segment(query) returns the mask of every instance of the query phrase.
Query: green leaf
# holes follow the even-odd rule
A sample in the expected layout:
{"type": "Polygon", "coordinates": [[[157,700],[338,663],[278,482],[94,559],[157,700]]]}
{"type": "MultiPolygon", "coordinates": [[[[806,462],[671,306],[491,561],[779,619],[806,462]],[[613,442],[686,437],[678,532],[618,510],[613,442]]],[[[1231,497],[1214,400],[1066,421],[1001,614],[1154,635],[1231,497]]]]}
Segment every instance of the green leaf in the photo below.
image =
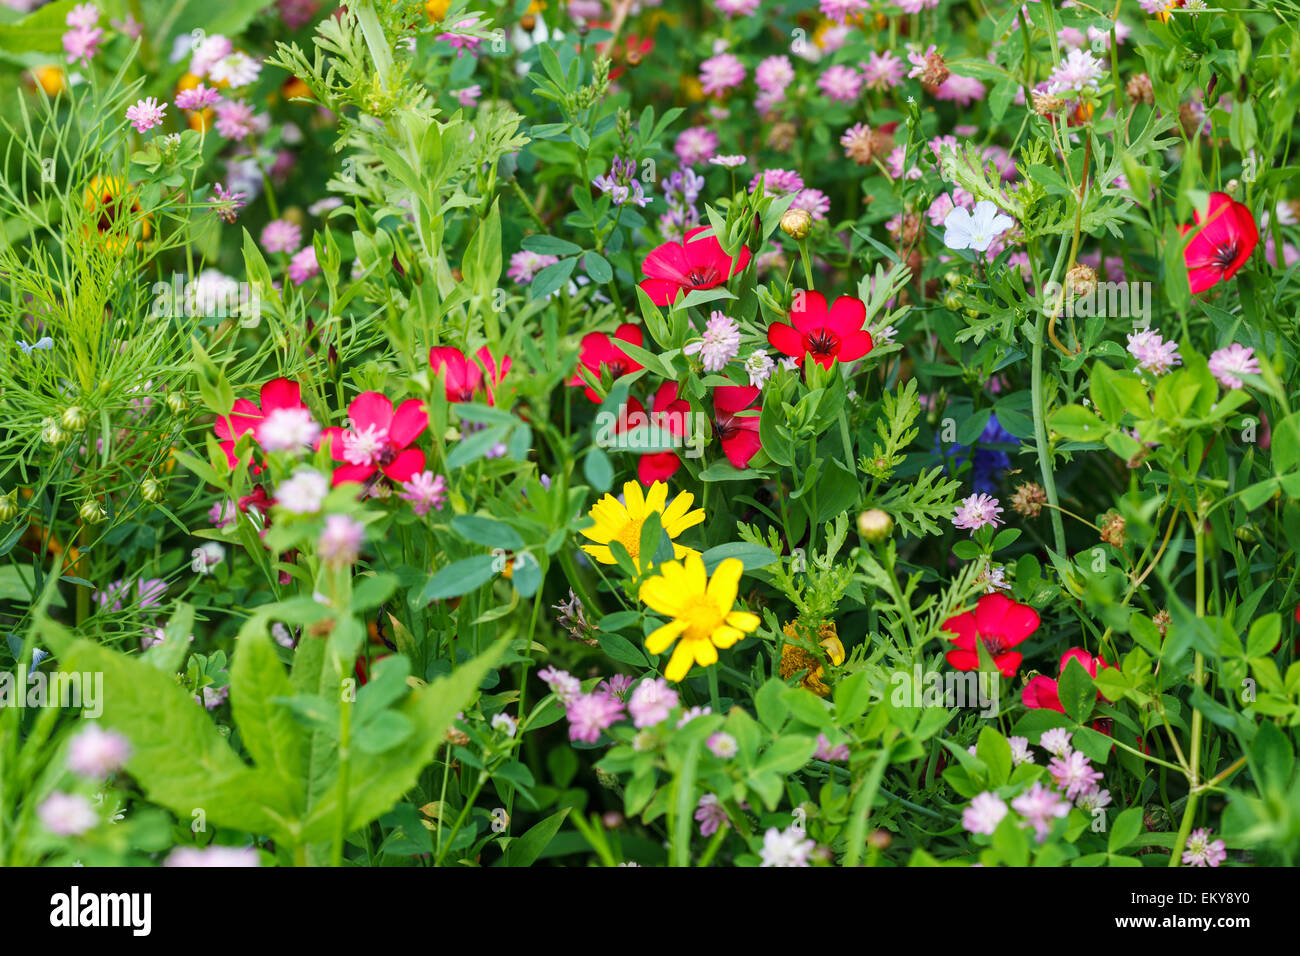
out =
{"type": "Polygon", "coordinates": [[[496,573],[496,557],[492,555],[479,555],[457,561],[431,576],[420,595],[421,601],[426,602],[460,596],[475,590],[493,578],[496,573]]]}
{"type": "Polygon", "coordinates": [[[582,248],[574,243],[556,237],[544,235],[531,235],[525,237],[520,244],[523,249],[542,255],[551,255],[561,257],[575,255],[582,252],[582,248]]]}
{"type": "Polygon", "coordinates": [[[1111,828],[1108,839],[1108,852],[1113,854],[1126,847],[1134,841],[1141,833],[1143,829],[1143,811],[1141,807],[1132,807],[1119,814],[1111,828]]]}
{"type": "Polygon", "coordinates": [[[608,261],[601,255],[593,251],[587,251],[583,257],[584,268],[588,275],[596,282],[602,284],[610,282],[613,278],[613,271],[608,261]]]}
{"type": "Polygon", "coordinates": [[[1071,657],[1067,662],[1067,666],[1060,676],[1058,686],[1060,699],[1067,715],[1079,723],[1083,723],[1090,717],[1098,690],[1087,672],[1075,657],[1071,657]]]}
{"type": "Polygon", "coordinates": [[[481,515],[465,514],[455,516],[451,522],[451,529],[467,541],[491,548],[499,548],[511,551],[521,550],[524,546],[524,540],[514,528],[496,519],[481,515]]]}
{"type": "Polygon", "coordinates": [[[701,556],[707,573],[712,574],[720,563],[729,558],[740,559],[746,571],[757,569],[776,562],[778,557],[768,548],[746,542],[730,542],[710,549],[701,556]]]}

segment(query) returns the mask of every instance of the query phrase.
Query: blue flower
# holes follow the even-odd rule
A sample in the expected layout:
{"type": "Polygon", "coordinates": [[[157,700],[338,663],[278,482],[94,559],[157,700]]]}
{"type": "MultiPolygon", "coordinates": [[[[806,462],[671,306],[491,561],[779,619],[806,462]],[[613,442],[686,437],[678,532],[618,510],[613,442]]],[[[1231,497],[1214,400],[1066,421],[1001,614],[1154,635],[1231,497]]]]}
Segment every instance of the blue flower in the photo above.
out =
{"type": "Polygon", "coordinates": [[[36,343],[30,345],[22,340],[17,340],[17,345],[23,350],[24,354],[30,356],[33,350],[48,350],[53,348],[54,342],[50,336],[41,337],[36,343]]]}
{"type": "MultiPolygon", "coordinates": [[[[1006,451],[982,446],[1008,444],[1017,445],[1019,441],[1002,427],[995,415],[990,415],[989,421],[974,444],[972,468],[972,485],[976,493],[993,494],[997,489],[1002,473],[1010,467],[1010,456],[1006,451]]],[[[945,473],[956,472],[966,461],[971,447],[955,442],[951,447],[950,463],[945,464],[945,473]]],[[[935,452],[942,455],[943,451],[939,437],[935,436],[935,452]]]]}

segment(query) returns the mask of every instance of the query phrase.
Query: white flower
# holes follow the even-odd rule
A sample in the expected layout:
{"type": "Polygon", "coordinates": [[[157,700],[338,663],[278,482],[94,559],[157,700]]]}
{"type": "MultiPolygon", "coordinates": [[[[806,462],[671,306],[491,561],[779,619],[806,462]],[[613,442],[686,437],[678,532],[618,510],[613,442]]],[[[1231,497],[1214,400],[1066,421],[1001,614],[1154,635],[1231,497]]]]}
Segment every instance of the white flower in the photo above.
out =
{"type": "Polygon", "coordinates": [[[216,62],[210,69],[208,78],[215,83],[228,82],[230,88],[235,89],[249,85],[257,80],[261,70],[261,64],[244,53],[234,52],[216,62]]]}
{"type": "Polygon", "coordinates": [[[494,715],[491,721],[492,728],[501,732],[510,737],[514,737],[517,730],[518,721],[503,712],[494,715]]]}
{"type": "Polygon", "coordinates": [[[757,349],[750,354],[745,361],[744,366],[749,378],[749,386],[754,387],[763,387],[775,368],[775,364],[767,352],[761,349],[757,349]]]}
{"type": "Polygon", "coordinates": [[[277,408],[268,413],[257,428],[257,440],[264,450],[274,452],[279,451],[302,452],[310,449],[320,435],[321,428],[306,408],[277,408]]]}
{"type": "Polygon", "coordinates": [[[191,555],[192,559],[191,570],[196,573],[202,575],[209,573],[211,569],[222,562],[225,556],[225,547],[218,542],[214,541],[208,541],[199,547],[192,550],[191,555]]]}
{"type": "Polygon", "coordinates": [[[808,859],[815,847],[813,841],[807,838],[802,830],[798,830],[793,825],[783,831],[771,827],[765,832],[763,848],[760,852],[763,867],[809,867],[808,859]]]}
{"type": "Polygon", "coordinates": [[[999,212],[997,206],[987,200],[981,200],[976,203],[973,213],[959,206],[950,211],[944,221],[945,233],[944,242],[947,247],[954,250],[970,249],[984,253],[997,236],[1011,228],[1015,224],[1011,218],[999,212]]]}
{"type": "Polygon", "coordinates": [[[329,491],[329,482],[326,477],[313,469],[301,468],[294,472],[292,477],[281,483],[276,492],[277,504],[286,511],[296,514],[313,514],[319,512],[329,491]]]}
{"type": "Polygon", "coordinates": [[[1053,728],[1041,734],[1039,745],[1055,756],[1064,758],[1072,752],[1071,741],[1072,734],[1061,728],[1053,728]]]}

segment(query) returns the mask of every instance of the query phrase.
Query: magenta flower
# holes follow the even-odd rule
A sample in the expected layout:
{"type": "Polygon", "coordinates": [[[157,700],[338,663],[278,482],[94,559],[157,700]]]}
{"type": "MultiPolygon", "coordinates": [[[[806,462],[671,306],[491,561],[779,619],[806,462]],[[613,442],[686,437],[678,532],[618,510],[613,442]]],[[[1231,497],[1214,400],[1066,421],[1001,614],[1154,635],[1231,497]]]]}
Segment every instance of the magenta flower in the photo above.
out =
{"type": "Polygon", "coordinates": [[[905,73],[904,61],[890,51],[881,54],[874,52],[869,54],[868,60],[859,64],[866,86],[873,90],[882,91],[894,88],[901,84],[905,73]]]}
{"type": "Polygon", "coordinates": [[[355,563],[359,555],[364,536],[364,526],[347,515],[333,514],[326,517],[324,527],[317,541],[317,551],[319,556],[327,566],[338,568],[350,566],[355,563]]]}
{"type": "Polygon", "coordinates": [[[422,517],[430,510],[441,510],[446,501],[447,480],[443,475],[435,475],[430,471],[423,471],[414,475],[401,485],[400,498],[411,503],[413,512],[422,517]]]}
{"type": "Polygon", "coordinates": [[[162,124],[166,113],[166,104],[161,104],[154,96],[139,100],[126,110],[126,119],[131,122],[137,132],[141,134],[162,124]]]}
{"type": "Polygon", "coordinates": [[[616,698],[603,693],[578,694],[570,700],[566,708],[566,716],[569,722],[569,730],[570,740],[594,743],[599,739],[601,733],[623,716],[624,708],[623,702],[616,698]]]}
{"type": "Polygon", "coordinates": [[[1241,389],[1245,384],[1239,376],[1243,374],[1260,374],[1260,366],[1252,348],[1234,343],[1225,348],[1217,350],[1211,354],[1208,364],[1209,369],[1216,379],[1225,387],[1231,389],[1241,389]]]}
{"type": "Polygon", "coordinates": [[[1008,808],[1005,802],[994,793],[984,792],[975,797],[962,813],[962,825],[969,833],[991,835],[1008,812],[1008,808]]]}
{"type": "Polygon", "coordinates": [[[1051,828],[1053,820],[1067,816],[1070,810],[1069,802],[1062,799],[1058,793],[1035,782],[1029,791],[1013,799],[1011,805],[1020,814],[1033,826],[1037,841],[1041,843],[1045,840],[1051,828]]]}
{"type": "Polygon", "coordinates": [[[104,31],[100,28],[96,27],[91,29],[75,28],[64,33],[62,37],[62,42],[68,64],[83,61],[87,63],[94,58],[103,39],[104,31]]]}
{"type": "Polygon", "coordinates": [[[713,794],[703,794],[694,813],[694,818],[700,825],[700,835],[707,837],[712,835],[728,823],[727,815],[717,796],[713,794]]]}
{"type": "Polygon", "coordinates": [[[1226,846],[1222,839],[1210,841],[1211,829],[1201,827],[1190,834],[1181,860],[1185,865],[1216,868],[1227,859],[1226,846]]]}
{"type": "Polygon", "coordinates": [[[1087,757],[1080,751],[1074,751],[1063,757],[1054,757],[1047,768],[1058,788],[1063,790],[1068,799],[1073,799],[1077,796],[1095,791],[1103,775],[1098,771],[1093,770],[1087,757]]]}
{"type": "Polygon", "coordinates": [[[313,245],[307,245],[291,258],[288,274],[291,281],[296,285],[301,285],[320,274],[320,268],[318,263],[315,249],[313,245]]]}
{"type": "Polygon", "coordinates": [[[223,100],[215,106],[216,117],[215,128],[221,136],[234,140],[242,140],[253,132],[255,119],[252,107],[242,100],[223,100]]]}
{"type": "Polygon", "coordinates": [[[857,99],[861,91],[863,83],[862,77],[851,67],[843,65],[832,65],[817,79],[817,84],[824,96],[833,101],[851,102],[857,99]]]}
{"type": "Polygon", "coordinates": [[[639,729],[655,726],[668,719],[673,709],[677,707],[679,700],[677,692],[670,687],[663,677],[643,680],[632,693],[627,706],[635,727],[639,729]]]}
{"type": "Polygon", "coordinates": [[[953,520],[954,527],[973,532],[984,526],[995,527],[1004,522],[1000,517],[1003,510],[1000,506],[998,500],[985,493],[979,493],[963,499],[957,508],[953,520]]]}
{"type": "Polygon", "coordinates": [[[793,67],[789,58],[784,55],[772,55],[761,61],[755,71],[755,82],[759,89],[767,93],[778,94],[777,99],[781,98],[787,88],[793,81],[795,76],[793,67]]]}
{"type": "Polygon", "coordinates": [[[115,731],[105,731],[92,722],[73,737],[69,744],[66,763],[69,770],[87,779],[102,780],[122,767],[130,756],[131,748],[127,738],[115,731]]]}
{"type": "Polygon", "coordinates": [[[232,224],[236,221],[238,212],[246,203],[246,193],[227,190],[221,183],[215,183],[214,188],[214,195],[211,203],[215,214],[227,224],[232,224]]]}
{"type": "Polygon", "coordinates": [[[674,150],[683,166],[692,166],[709,161],[716,153],[719,142],[717,134],[706,126],[694,126],[686,129],[679,136],[674,146],[674,150]]]}
{"type": "Polygon", "coordinates": [[[200,83],[196,87],[179,92],[175,99],[175,106],[181,110],[198,111],[214,106],[221,98],[219,92],[200,83]]]}
{"type": "Polygon", "coordinates": [[[737,86],[745,79],[746,69],[737,57],[728,53],[723,53],[705,60],[701,65],[699,78],[705,93],[709,95],[720,95],[737,86]]]}
{"type": "Polygon", "coordinates": [[[302,243],[301,227],[291,221],[283,219],[276,219],[268,223],[264,228],[260,237],[260,243],[265,251],[272,254],[282,252],[292,254],[298,251],[302,243]]]}
{"type": "Polygon", "coordinates": [[[1164,340],[1157,330],[1148,330],[1137,333],[1129,333],[1127,337],[1128,343],[1127,350],[1138,362],[1138,367],[1151,372],[1157,376],[1164,374],[1182,363],[1176,342],[1164,340]]]}

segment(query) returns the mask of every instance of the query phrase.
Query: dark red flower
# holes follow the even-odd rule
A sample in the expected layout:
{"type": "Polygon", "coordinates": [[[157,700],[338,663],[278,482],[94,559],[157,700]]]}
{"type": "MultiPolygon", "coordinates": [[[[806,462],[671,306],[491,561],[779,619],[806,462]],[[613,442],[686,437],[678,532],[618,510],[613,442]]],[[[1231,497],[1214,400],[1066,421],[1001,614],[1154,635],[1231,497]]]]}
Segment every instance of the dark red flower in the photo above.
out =
{"type": "Polygon", "coordinates": [[[861,358],[871,351],[873,344],[870,334],[863,329],[866,316],[865,304],[857,298],[842,296],[828,309],[825,297],[814,291],[798,293],[789,314],[793,325],[775,322],[768,329],[768,341],[780,352],[797,360],[801,367],[807,354],[824,367],[829,369],[834,361],[847,362],[861,358]]]}
{"type": "MultiPolygon", "coordinates": [[[[260,392],[260,406],[246,399],[236,400],[229,416],[219,417],[214,427],[214,431],[232,469],[240,463],[234,452],[236,442],[246,433],[255,430],[269,413],[279,409],[306,408],[300,398],[300,387],[298,383],[282,377],[271,380],[262,386],[260,392]]],[[[254,474],[262,470],[260,466],[254,465],[254,474]]]]}
{"type": "Polygon", "coordinates": [[[746,468],[751,460],[761,447],[758,416],[738,416],[739,412],[750,409],[758,397],[761,389],[751,386],[727,386],[714,389],[715,432],[720,439],[725,456],[733,466],[739,469],[746,468]]]}
{"type": "Polygon", "coordinates": [[[673,303],[683,291],[687,293],[696,289],[707,289],[721,285],[747,268],[751,257],[749,249],[743,246],[735,260],[724,252],[716,236],[695,238],[710,228],[701,225],[687,232],[683,243],[672,242],[664,243],[650,252],[641,265],[646,278],[639,284],[655,305],[664,306],[673,303]]]}
{"type": "Polygon", "coordinates": [[[458,348],[444,346],[430,348],[429,361],[435,374],[445,374],[444,383],[446,397],[449,402],[472,402],[478,389],[483,386],[489,406],[494,403],[494,386],[500,383],[510,369],[512,362],[510,356],[504,356],[499,367],[486,345],[476,352],[476,361],[471,360],[458,348]]]}
{"type": "MultiPolygon", "coordinates": [[[[1059,681],[1043,675],[1038,675],[1029,680],[1022,691],[1022,702],[1029,709],[1049,709],[1064,714],[1065,710],[1059,698],[1059,681]]],[[[1112,666],[1100,658],[1092,656],[1083,648],[1070,648],[1060,658],[1058,674],[1063,674],[1070,659],[1076,659],[1092,678],[1096,678],[1099,668],[1112,666]]],[[[1098,691],[1098,700],[1103,695],[1098,691]]]]}
{"type": "MultiPolygon", "coordinates": [[[[598,381],[602,377],[602,368],[608,368],[614,380],[644,367],[612,343],[610,336],[602,332],[592,332],[584,336],[580,344],[580,362],[598,381]]],[[[640,347],[643,343],[643,334],[640,327],[630,323],[624,323],[616,330],[614,338],[640,347]]],[[[594,402],[600,402],[602,397],[576,373],[569,381],[569,385],[584,385],[586,398],[594,402]]]]}
{"type": "Polygon", "coordinates": [[[1214,192],[1211,196],[1204,223],[1199,212],[1193,213],[1197,227],[1186,225],[1180,227],[1182,235],[1186,235],[1195,229],[1195,234],[1184,250],[1191,292],[1195,294],[1207,290],[1219,282],[1232,278],[1248,259],[1258,243],[1258,229],[1249,208],[1243,204],[1232,200],[1226,193],[1214,192]]]}
{"type": "Polygon", "coordinates": [[[956,636],[949,639],[957,646],[945,655],[949,663],[958,670],[971,671],[979,669],[979,657],[976,645],[977,638],[983,643],[998,669],[1006,677],[1013,677],[1023,658],[1022,653],[1011,650],[1036,630],[1040,623],[1039,614],[1031,607],[1017,603],[999,592],[981,596],[973,612],[965,612],[948,619],[941,627],[956,636]]]}
{"type": "MultiPolygon", "coordinates": [[[[639,430],[648,429],[652,426],[663,432],[680,437],[685,435],[690,412],[689,403],[678,397],[678,386],[676,382],[665,382],[656,392],[652,401],[652,409],[648,414],[639,400],[633,398],[628,401],[625,411],[616,428],[617,434],[634,437],[639,430]]],[[[681,466],[680,454],[671,450],[640,454],[638,465],[638,480],[648,488],[656,481],[667,481],[681,466]]],[[[635,449],[637,439],[630,437],[629,444],[635,449]]]]}
{"type": "Polygon", "coordinates": [[[336,486],[348,482],[365,482],[378,471],[396,483],[405,482],[424,469],[425,455],[420,449],[407,447],[428,427],[428,415],[420,399],[407,400],[394,410],[391,400],[379,392],[366,392],[359,395],[348,407],[351,428],[330,427],[321,432],[320,444],[328,442],[330,455],[336,461],[345,463],[333,471],[332,484],[336,486]]]}

